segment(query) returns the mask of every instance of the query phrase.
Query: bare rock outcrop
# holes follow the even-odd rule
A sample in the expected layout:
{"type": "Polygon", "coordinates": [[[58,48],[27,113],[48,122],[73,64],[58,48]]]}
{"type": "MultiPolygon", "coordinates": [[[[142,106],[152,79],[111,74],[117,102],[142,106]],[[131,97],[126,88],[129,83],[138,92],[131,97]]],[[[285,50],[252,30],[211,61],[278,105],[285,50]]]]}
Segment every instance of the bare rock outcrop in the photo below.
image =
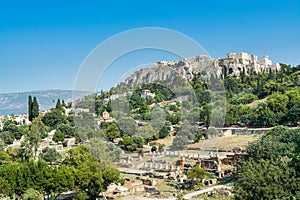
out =
{"type": "Polygon", "coordinates": [[[204,55],[197,56],[169,62],[165,61],[161,61],[157,62],[153,65],[139,70],[135,72],[124,80],[126,84],[138,83],[136,84],[145,83],[149,83],[153,82],[157,80],[174,80],[177,76],[187,79],[191,79],[195,73],[200,73],[203,78],[207,78],[214,77],[222,78],[224,74],[230,75],[238,77],[242,74],[248,75],[254,73],[275,72],[280,70],[280,66],[279,63],[272,64],[272,60],[269,60],[268,56],[262,56],[260,61],[258,60],[256,55],[249,55],[248,53],[240,52],[238,53],[227,53],[226,58],[222,58],[214,59],[208,56],[204,55]]]}

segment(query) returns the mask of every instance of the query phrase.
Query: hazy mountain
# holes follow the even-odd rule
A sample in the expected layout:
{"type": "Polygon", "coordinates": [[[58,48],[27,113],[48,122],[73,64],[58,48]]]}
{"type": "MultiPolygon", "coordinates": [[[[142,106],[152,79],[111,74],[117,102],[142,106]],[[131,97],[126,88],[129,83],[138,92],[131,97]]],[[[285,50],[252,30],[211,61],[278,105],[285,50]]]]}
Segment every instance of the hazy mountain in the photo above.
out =
{"type": "MultiPolygon", "coordinates": [[[[71,102],[73,98],[73,90],[63,90],[54,89],[50,90],[46,90],[36,91],[26,92],[14,93],[0,94],[0,115],[21,114],[26,114],[28,108],[27,104],[29,95],[35,96],[37,97],[40,108],[41,111],[46,110],[55,106],[57,99],[59,98],[67,103],[67,102],[71,102]]],[[[78,96],[82,97],[88,94],[86,93],[88,92],[76,92],[76,97],[78,96]]]]}

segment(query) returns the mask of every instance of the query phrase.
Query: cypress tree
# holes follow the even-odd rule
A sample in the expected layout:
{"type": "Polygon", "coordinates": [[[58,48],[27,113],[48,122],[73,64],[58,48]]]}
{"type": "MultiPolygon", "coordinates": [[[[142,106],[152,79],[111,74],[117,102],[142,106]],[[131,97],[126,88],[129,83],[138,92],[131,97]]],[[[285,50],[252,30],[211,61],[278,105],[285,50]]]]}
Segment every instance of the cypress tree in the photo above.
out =
{"type": "Polygon", "coordinates": [[[56,105],[56,109],[63,111],[63,107],[62,107],[60,99],[58,99],[56,105]]]}
{"type": "Polygon", "coordinates": [[[272,70],[271,69],[270,67],[268,75],[268,80],[273,80],[274,78],[274,74],[272,70]]]}
{"type": "Polygon", "coordinates": [[[62,101],[62,106],[65,107],[66,107],[65,101],[63,99],[62,101]]]}
{"type": "Polygon", "coordinates": [[[33,119],[39,116],[39,105],[36,97],[33,98],[32,109],[32,115],[33,119]]]}
{"type": "Polygon", "coordinates": [[[33,117],[32,116],[32,105],[33,107],[32,97],[33,96],[29,95],[28,100],[28,115],[29,121],[32,121],[33,117]]]}
{"type": "Polygon", "coordinates": [[[245,69],[244,66],[241,72],[241,81],[243,85],[245,83],[245,79],[246,73],[245,74],[245,69]]]}

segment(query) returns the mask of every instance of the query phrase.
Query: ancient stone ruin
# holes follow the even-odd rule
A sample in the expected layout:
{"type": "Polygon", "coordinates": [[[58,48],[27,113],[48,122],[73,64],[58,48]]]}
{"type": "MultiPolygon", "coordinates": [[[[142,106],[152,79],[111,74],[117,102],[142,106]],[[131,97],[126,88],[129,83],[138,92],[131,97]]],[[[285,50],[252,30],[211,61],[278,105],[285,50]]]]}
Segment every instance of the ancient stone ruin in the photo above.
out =
{"type": "Polygon", "coordinates": [[[190,58],[186,58],[181,60],[168,62],[162,61],[157,62],[153,65],[139,70],[135,72],[125,80],[125,84],[142,83],[150,83],[159,80],[161,81],[166,80],[174,80],[177,76],[187,79],[193,78],[194,74],[200,73],[203,78],[208,78],[212,77],[222,78],[225,74],[240,77],[242,74],[247,75],[252,73],[275,72],[280,70],[280,63],[272,63],[268,56],[262,56],[260,61],[256,55],[249,55],[248,53],[240,52],[237,53],[227,53],[226,58],[222,58],[214,59],[208,56],[204,55],[197,56],[190,58]]]}

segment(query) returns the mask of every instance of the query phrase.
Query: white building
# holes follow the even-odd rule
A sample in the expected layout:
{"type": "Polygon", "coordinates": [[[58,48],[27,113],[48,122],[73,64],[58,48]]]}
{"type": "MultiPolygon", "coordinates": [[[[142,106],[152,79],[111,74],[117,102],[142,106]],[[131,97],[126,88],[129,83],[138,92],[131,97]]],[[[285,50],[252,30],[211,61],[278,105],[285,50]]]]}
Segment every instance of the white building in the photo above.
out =
{"type": "Polygon", "coordinates": [[[89,113],[89,109],[80,108],[76,108],[75,110],[75,114],[78,115],[80,113],[89,113]]]}
{"type": "Polygon", "coordinates": [[[98,126],[99,125],[102,123],[100,122],[114,122],[115,120],[115,118],[111,117],[110,116],[108,112],[106,111],[105,110],[102,114],[102,117],[99,117],[96,121],[98,126]]]}
{"type": "MultiPolygon", "coordinates": [[[[223,59],[223,63],[226,67],[228,75],[229,74],[239,76],[242,71],[248,74],[251,72],[261,73],[265,72],[274,71],[279,71],[280,69],[280,64],[278,63],[272,64],[272,62],[267,55],[261,57],[261,60],[258,60],[256,55],[250,55],[247,53],[241,52],[237,52],[239,53],[227,53],[226,55],[227,57],[224,61],[223,59]]],[[[218,63],[214,64],[218,66],[218,63]]]]}
{"type": "Polygon", "coordinates": [[[272,65],[272,61],[270,59],[269,61],[269,56],[265,55],[266,56],[262,56],[260,61],[258,62],[262,65],[266,65],[264,66],[272,65]]]}
{"type": "Polygon", "coordinates": [[[141,97],[145,99],[146,99],[147,96],[149,96],[153,98],[154,96],[155,98],[155,93],[153,93],[149,90],[147,89],[146,89],[142,90],[142,92],[141,97]]]}
{"type": "Polygon", "coordinates": [[[20,115],[18,116],[13,120],[17,122],[17,124],[24,125],[28,125],[30,122],[28,118],[28,115],[20,115]]]}

